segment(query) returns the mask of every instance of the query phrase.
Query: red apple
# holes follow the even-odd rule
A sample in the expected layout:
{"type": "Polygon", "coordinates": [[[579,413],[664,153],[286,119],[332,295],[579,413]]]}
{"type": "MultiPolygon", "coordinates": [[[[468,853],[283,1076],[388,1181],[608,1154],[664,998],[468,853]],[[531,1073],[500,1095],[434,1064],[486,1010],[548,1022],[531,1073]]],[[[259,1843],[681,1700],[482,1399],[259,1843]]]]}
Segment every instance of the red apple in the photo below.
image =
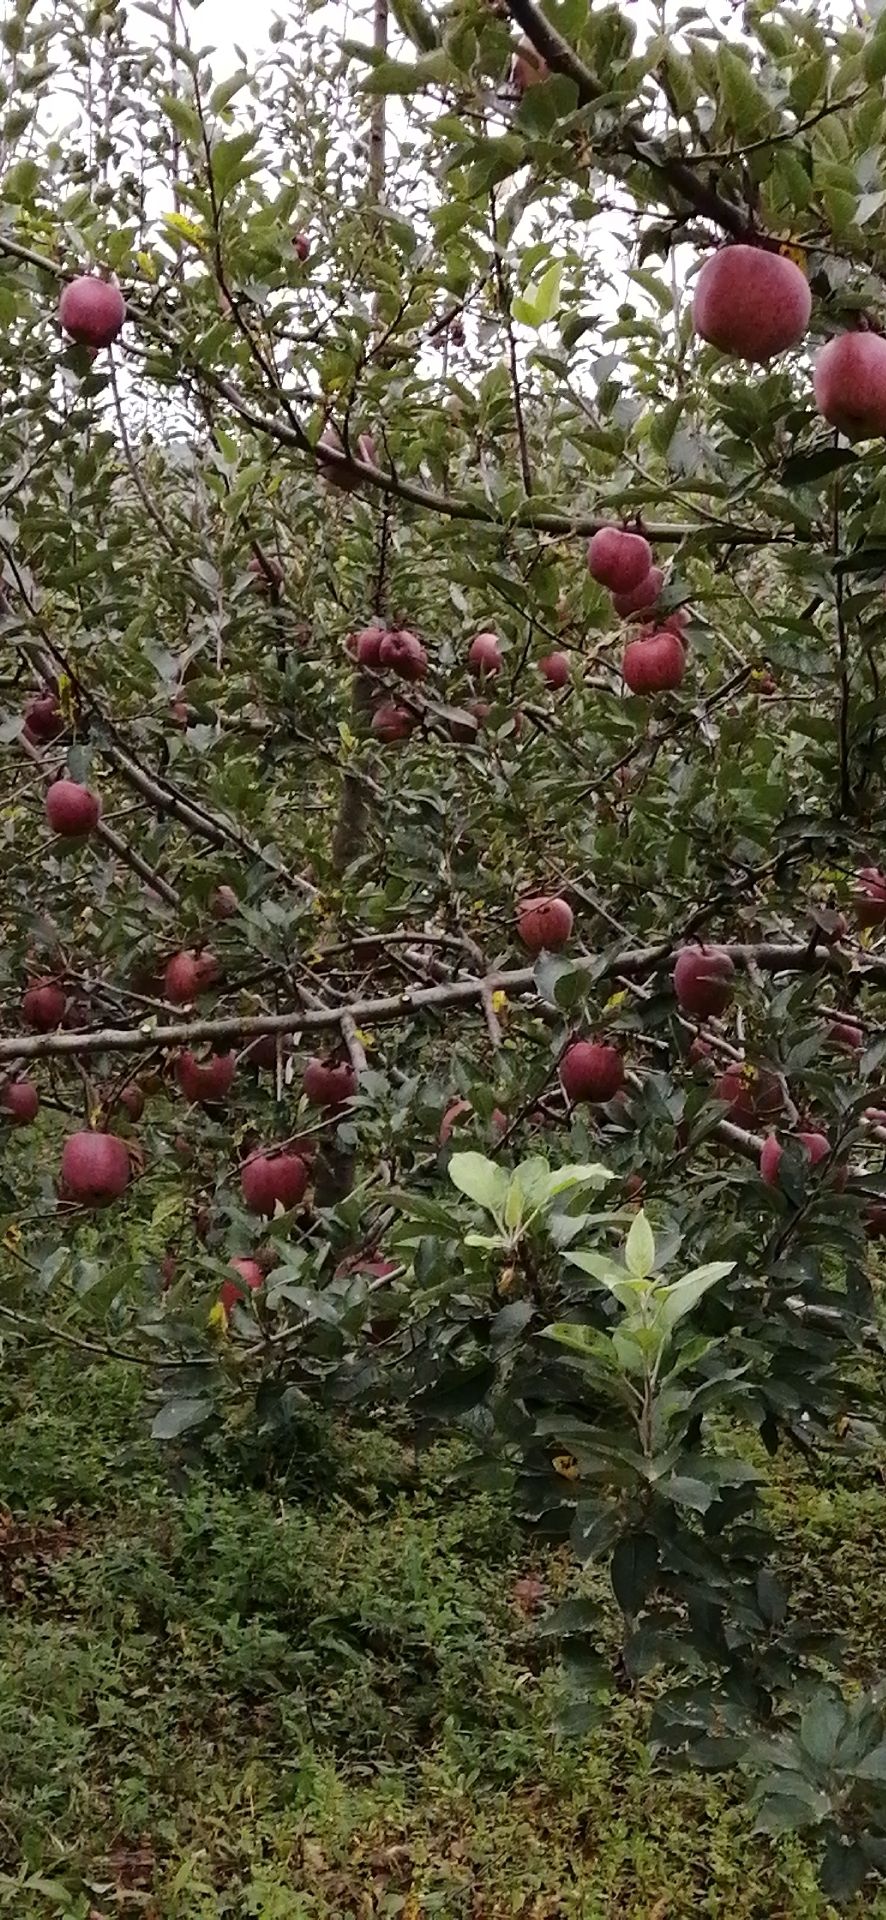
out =
{"type": "Polygon", "coordinates": [[[530,952],[557,951],[566,945],[572,933],[574,921],[573,912],[567,901],[560,897],[530,896],[519,902],[517,913],[517,930],[521,939],[530,952]]]}
{"type": "Polygon", "coordinates": [[[378,653],[379,665],[410,681],[418,681],[427,677],[428,663],[426,650],[418,638],[408,630],[393,629],[385,632],[380,643],[378,653]]]}
{"type": "Polygon", "coordinates": [[[386,628],[377,626],[369,626],[352,636],[353,645],[350,640],[348,645],[359,665],[375,669],[380,667],[380,650],[382,642],[386,636],[386,628]]]}
{"type": "Polygon", "coordinates": [[[61,326],[75,342],[95,349],[109,346],[119,335],[126,317],[125,304],[120,290],[109,282],[93,276],[80,276],[69,283],[62,292],[59,308],[61,326]]]}
{"type": "Polygon", "coordinates": [[[303,1078],[303,1091],[312,1105],[329,1108],[334,1108],[347,1102],[357,1091],[357,1076],[349,1060],[321,1060],[313,1057],[305,1067],[303,1078]]]}
{"type": "Polygon", "coordinates": [[[774,1117],[781,1112],[785,1100],[779,1077],[766,1068],[759,1068],[749,1063],[735,1062],[718,1078],[713,1087],[713,1097],[727,1103],[729,1110],[727,1116],[734,1123],[748,1127],[758,1121],[774,1117]]]}
{"type": "Polygon", "coordinates": [[[224,1099],[230,1090],[234,1077],[236,1065],[236,1055],[232,1052],[224,1055],[212,1054],[207,1061],[199,1061],[191,1050],[185,1050],[178,1055],[176,1062],[176,1073],[180,1088],[188,1101],[192,1103],[210,1104],[224,1099]]]}
{"type": "Polygon", "coordinates": [[[828,341],[818,354],[813,373],[815,399],[819,411],[829,423],[851,440],[886,435],[886,339],[874,332],[845,332],[828,341]]]}
{"type": "Polygon", "coordinates": [[[863,1215],[864,1228],[868,1238],[875,1239],[886,1237],[886,1203],[875,1201],[865,1207],[863,1215]]]}
{"type": "Polygon", "coordinates": [[[78,839],[89,835],[98,824],[101,812],[100,798],[86,787],[67,779],[60,779],[48,788],[45,801],[46,819],[51,830],[61,838],[78,839]]]}
{"type": "MultiPolygon", "coordinates": [[[[760,1158],[760,1175],[765,1185],[774,1188],[779,1184],[779,1170],[783,1149],[775,1134],[768,1134],[764,1142],[760,1158]]],[[[798,1132],[796,1138],[806,1151],[811,1165],[815,1166],[828,1157],[831,1151],[830,1141],[823,1133],[813,1132],[798,1132]]],[[[845,1183],[845,1169],[837,1169],[837,1185],[845,1183]],[[842,1182],[839,1176],[842,1172],[842,1182]]]]}
{"type": "Polygon", "coordinates": [[[5,1084],[0,1091],[0,1108],[9,1118],[13,1126],[20,1127],[32,1124],[38,1114],[40,1102],[36,1086],[26,1079],[13,1079],[5,1084]]]}
{"type": "Polygon", "coordinates": [[[309,256],[310,248],[310,243],[307,235],[302,232],[298,232],[293,235],[292,242],[293,250],[301,263],[305,262],[309,256]]]}
{"type": "Polygon", "coordinates": [[[241,1166],[241,1183],[244,1201],[250,1211],[271,1216],[278,1200],[286,1210],[295,1205],[302,1199],[308,1185],[308,1170],[303,1160],[295,1154],[287,1152],[273,1153],[258,1152],[251,1155],[241,1166]]]}
{"type": "Polygon", "coordinates": [[[587,562],[592,578],[615,594],[631,594],[649,578],[653,562],[652,550],[643,535],[614,527],[606,527],[598,530],[591,539],[587,552],[587,562]]]}
{"type": "Polygon", "coordinates": [[[23,733],[31,743],[46,744],[52,742],[64,731],[65,723],[56,693],[48,691],[34,697],[28,704],[25,710],[23,733]]]}
{"type": "Polygon", "coordinates": [[[114,1135],[97,1131],[82,1131],[68,1137],[63,1148],[61,1164],[61,1181],[66,1192],[72,1199],[89,1208],[105,1207],[120,1197],[128,1186],[130,1177],[130,1160],[126,1143],[114,1135]]]}
{"type": "Polygon", "coordinates": [[[546,62],[527,38],[522,38],[512,58],[510,72],[511,84],[521,93],[547,79],[550,71],[546,62]]]}
{"type": "Polygon", "coordinates": [[[22,1017],[27,1025],[39,1032],[48,1032],[61,1024],[66,1010],[67,1000],[64,989],[53,980],[36,981],[25,991],[22,1000],[22,1017]]]}
{"type": "Polygon", "coordinates": [[[862,1050],[864,1043],[863,1029],[850,1020],[841,1019],[831,1023],[828,1029],[828,1039],[830,1044],[845,1051],[855,1053],[862,1050]]]}
{"type": "Polygon", "coordinates": [[[625,682],[630,691],[639,695],[648,695],[674,690],[680,686],[685,672],[685,652],[678,637],[663,629],[646,640],[638,639],[629,643],[625,649],[622,662],[622,671],[625,682]]]}
{"type": "Polygon", "coordinates": [[[143,1114],[145,1103],[144,1093],[137,1083],[131,1082],[123,1087],[117,1097],[117,1104],[122,1107],[133,1121],[137,1122],[143,1114]]]}
{"type": "Polygon", "coordinates": [[[502,667],[503,658],[499,641],[497,635],[490,631],[482,631],[474,636],[469,646],[467,656],[468,664],[475,678],[498,675],[502,667]]]}
{"type": "Polygon", "coordinates": [[[217,921],[224,921],[236,915],[239,909],[239,901],[237,895],[232,887],[226,884],[222,884],[214,890],[209,902],[211,915],[217,921]]]}
{"type": "MultiPolygon", "coordinates": [[[[249,1290],[256,1291],[262,1288],[265,1276],[258,1262],[247,1257],[234,1257],[227,1263],[249,1290]]],[[[232,1281],[224,1281],[219,1292],[219,1301],[227,1314],[244,1299],[243,1287],[232,1281]]]]}
{"type": "Polygon", "coordinates": [[[878,869],[870,867],[859,870],[856,876],[858,890],[852,895],[852,904],[858,924],[863,927],[879,925],[886,921],[886,876],[878,869]]]}
{"type": "Polygon", "coordinates": [[[644,614],[655,605],[664,583],[664,575],[661,568],[653,566],[644,580],[634,589],[624,593],[613,595],[613,609],[619,618],[628,619],[644,614]]]}
{"type": "Polygon", "coordinates": [[[438,1140],[441,1147],[447,1144],[456,1126],[473,1116],[473,1109],[471,1103],[464,1099],[456,1099],[447,1109],[441,1119],[438,1140]]]}
{"type": "Polygon", "coordinates": [[[547,682],[553,687],[558,689],[565,686],[569,683],[571,675],[570,656],[563,652],[556,651],[539,659],[538,666],[539,671],[547,682]]]}
{"type": "Polygon", "coordinates": [[[712,1066],[712,1049],[710,1044],[703,1036],[697,1035],[693,1040],[688,1050],[687,1061],[692,1066],[699,1066],[704,1065],[710,1070],[712,1066]]]}
{"type": "Polygon", "coordinates": [[[751,362],[760,362],[799,344],[807,332],[811,311],[811,293],[804,273],[790,258],[767,249],[743,244],[729,244],[707,258],[694,284],[693,319],[696,333],[723,352],[751,362]]]}
{"type": "Polygon", "coordinates": [[[389,744],[409,738],[419,723],[419,716],[410,709],[393,702],[383,702],[376,709],[371,720],[371,732],[382,744],[389,744]]]}
{"type": "Polygon", "coordinates": [[[673,985],[678,1004],[684,1011],[699,1017],[719,1016],[725,1012],[733,996],[735,969],[729,954],[715,946],[689,946],[679,951],[673,971],[673,985]]]}
{"type": "Polygon", "coordinates": [[[561,1084],[570,1102],[584,1100],[598,1104],[610,1101],[624,1084],[624,1065],[621,1053],[616,1047],[602,1042],[579,1041],[573,1043],[562,1056],[559,1069],[561,1084]]]}
{"type": "Polygon", "coordinates": [[[164,975],[164,992],[167,999],[176,1005],[189,1003],[216,983],[219,977],[220,969],[216,956],[207,950],[200,951],[186,950],[174,954],[167,963],[164,975]]]}

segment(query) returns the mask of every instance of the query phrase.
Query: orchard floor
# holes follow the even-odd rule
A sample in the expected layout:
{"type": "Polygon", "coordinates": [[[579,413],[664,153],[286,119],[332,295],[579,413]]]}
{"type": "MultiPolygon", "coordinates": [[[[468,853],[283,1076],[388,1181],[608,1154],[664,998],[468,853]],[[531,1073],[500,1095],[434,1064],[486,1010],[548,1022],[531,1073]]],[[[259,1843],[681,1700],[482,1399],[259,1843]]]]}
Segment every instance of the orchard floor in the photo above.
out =
{"type": "MultiPolygon", "coordinates": [[[[0,1459],[0,1912],[22,1920],[257,1916],[264,1920],[672,1920],[703,1914],[733,1920],[790,1920],[831,1914],[800,1848],[756,1840],[732,1786],[713,1776],[672,1777],[651,1767],[643,1742],[644,1706],[621,1694],[602,1728],[577,1745],[559,1747],[549,1734],[557,1675],[532,1646],[514,1583],[532,1572],[557,1589],[570,1577],[562,1560],[535,1555],[491,1497],[455,1489],[452,1454],[441,1447],[418,1464],[394,1442],[315,1433],[276,1483],[233,1443],[186,1467],[148,1441],[136,1369],[85,1370],[69,1357],[7,1355],[0,1380],[3,1444],[0,1459]]],[[[886,1663],[886,1559],[880,1478],[856,1465],[811,1485],[798,1463],[786,1463],[782,1494],[790,1558],[814,1616],[848,1629],[859,1675],[886,1663]]],[[[856,1911],[886,1917],[886,1891],[856,1911]]]]}

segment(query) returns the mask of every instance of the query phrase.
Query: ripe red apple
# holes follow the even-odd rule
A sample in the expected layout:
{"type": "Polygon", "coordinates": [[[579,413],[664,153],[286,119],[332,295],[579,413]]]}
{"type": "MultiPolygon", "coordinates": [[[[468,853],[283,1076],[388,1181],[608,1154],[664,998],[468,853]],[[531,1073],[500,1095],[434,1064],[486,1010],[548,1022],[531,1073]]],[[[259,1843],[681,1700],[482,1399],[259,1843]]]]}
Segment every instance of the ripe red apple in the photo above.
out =
{"type": "Polygon", "coordinates": [[[715,946],[689,946],[679,951],[673,971],[673,985],[678,1004],[684,1011],[700,1017],[720,1016],[731,1002],[734,989],[735,967],[728,953],[715,946]]]}
{"type": "MultiPolygon", "coordinates": [[[[779,1181],[779,1170],[783,1149],[775,1134],[768,1134],[764,1142],[760,1158],[760,1176],[765,1185],[775,1188],[779,1181]]],[[[804,1148],[813,1167],[827,1158],[831,1151],[831,1145],[826,1135],[816,1131],[809,1132],[801,1131],[795,1137],[804,1148]]],[[[835,1185],[845,1184],[845,1169],[838,1169],[835,1185]]]]}
{"type": "Polygon", "coordinates": [[[579,1041],[573,1043],[564,1054],[560,1062],[559,1073],[562,1087],[571,1103],[581,1100],[599,1104],[610,1101],[624,1084],[624,1065],[621,1053],[615,1046],[603,1042],[579,1041]]]}
{"type": "Polygon", "coordinates": [[[223,921],[235,916],[239,909],[239,903],[237,895],[232,887],[226,884],[222,884],[214,890],[209,903],[212,916],[216,921],[223,921]]]}
{"type": "MultiPolygon", "coordinates": [[[[259,1291],[264,1283],[264,1274],[257,1260],[246,1257],[233,1257],[228,1264],[231,1270],[235,1271],[248,1290],[259,1291]]],[[[243,1286],[233,1281],[223,1281],[219,1293],[219,1301],[227,1314],[244,1299],[243,1286]]]]}
{"type": "Polygon", "coordinates": [[[497,635],[490,631],[482,631],[475,635],[469,646],[467,657],[469,667],[475,678],[498,675],[502,667],[503,658],[499,641],[497,635]]]}
{"type": "Polygon", "coordinates": [[[100,798],[89,789],[68,779],[60,779],[48,788],[45,801],[46,819],[51,830],[60,837],[74,839],[83,838],[95,830],[101,814],[100,798]]]}
{"type": "Polygon", "coordinates": [[[410,681],[418,681],[427,677],[428,663],[426,650],[416,635],[407,630],[393,629],[385,632],[379,646],[378,655],[380,666],[410,681]]]}
{"type": "Polygon", "coordinates": [[[697,1035],[693,1040],[688,1050],[687,1061],[692,1066],[699,1066],[704,1065],[710,1070],[712,1066],[712,1049],[710,1044],[703,1036],[697,1035]]]}
{"type": "Polygon", "coordinates": [[[52,742],[63,732],[65,724],[56,692],[48,691],[31,699],[25,710],[23,733],[31,743],[44,744],[52,742]]]}
{"type": "Polygon", "coordinates": [[[369,626],[354,635],[348,645],[359,665],[375,669],[380,667],[380,650],[382,642],[386,635],[386,628],[377,626],[369,626]]]}
{"type": "Polygon", "coordinates": [[[278,593],[284,582],[285,576],[283,566],[277,558],[263,550],[263,560],[256,553],[250,557],[248,569],[252,577],[255,589],[266,594],[278,593]]]}
{"type": "Polygon", "coordinates": [[[643,535],[614,527],[598,529],[591,540],[587,550],[587,562],[592,578],[609,589],[614,594],[628,594],[638,589],[649,576],[653,562],[652,550],[643,535]]]}
{"type": "Polygon", "coordinates": [[[309,256],[310,248],[310,243],[307,235],[302,232],[298,232],[293,235],[292,242],[293,250],[300,262],[305,262],[309,256]]]}
{"type": "Polygon", "coordinates": [[[547,79],[550,71],[543,57],[527,38],[522,38],[512,58],[510,72],[511,84],[521,93],[547,79]]]}
{"type": "Polygon", "coordinates": [[[619,618],[628,619],[644,614],[655,605],[664,583],[664,575],[661,568],[654,565],[639,586],[627,592],[613,595],[613,609],[619,618]]]}
{"type": "Polygon", "coordinates": [[[848,1052],[860,1052],[864,1044],[863,1030],[851,1020],[838,1020],[831,1023],[828,1029],[828,1041],[834,1046],[848,1052]]]}
{"type": "Polygon", "coordinates": [[[60,298],[59,315],[62,327],[75,342],[95,349],[109,346],[119,335],[125,320],[125,303],[119,289],[107,281],[90,275],[77,277],[65,287],[60,298]]]}
{"type": "Polygon", "coordinates": [[[674,690],[679,687],[684,677],[686,660],[682,643],[676,635],[664,630],[656,633],[647,640],[638,639],[629,643],[625,649],[622,662],[622,673],[626,684],[631,692],[641,695],[648,695],[674,690]]]}
{"type": "Polygon", "coordinates": [[[164,996],[174,1004],[186,1004],[213,986],[219,978],[220,968],[216,956],[207,950],[200,951],[186,950],[174,954],[167,963],[164,975],[164,996]]]}
{"type": "Polygon", "coordinates": [[[829,423],[851,440],[886,435],[886,339],[874,332],[845,332],[828,341],[818,354],[813,371],[813,385],[818,410],[829,423]]]}
{"type": "Polygon", "coordinates": [[[749,1063],[735,1062],[718,1078],[713,1087],[713,1097],[728,1104],[727,1118],[735,1123],[748,1127],[759,1121],[773,1118],[781,1112],[784,1100],[782,1087],[777,1075],[765,1068],[759,1068],[749,1063]]]}
{"type": "Polygon", "coordinates": [[[123,1108],[134,1122],[138,1121],[144,1112],[145,1100],[144,1094],[141,1088],[137,1083],[132,1082],[124,1086],[117,1097],[117,1104],[123,1108]]]}
{"type": "Polygon", "coordinates": [[[295,1154],[287,1152],[273,1153],[258,1152],[251,1155],[241,1166],[241,1184],[244,1202],[251,1211],[269,1216],[273,1214],[278,1200],[286,1210],[295,1205],[302,1199],[308,1185],[308,1170],[303,1160],[295,1154]]]}
{"type": "Polygon", "coordinates": [[[61,1164],[61,1181],[66,1192],[72,1199],[89,1208],[105,1207],[120,1197],[128,1186],[130,1177],[130,1159],[126,1143],[114,1135],[97,1131],[82,1131],[68,1137],[63,1148],[61,1164]]]}
{"type": "Polygon", "coordinates": [[[40,1102],[36,1086],[26,1079],[13,1079],[5,1084],[0,1091],[0,1108],[9,1118],[13,1126],[20,1127],[32,1124],[38,1114],[40,1102]]]}
{"type": "Polygon", "coordinates": [[[22,1017],[27,1025],[39,1032],[48,1032],[61,1024],[66,1010],[67,1000],[64,989],[53,980],[36,981],[25,991],[22,1000],[22,1017]]]}
{"type": "Polygon", "coordinates": [[[878,869],[871,867],[859,870],[856,876],[857,890],[852,897],[852,904],[858,924],[863,927],[881,925],[886,919],[886,876],[878,869]]]}
{"type": "Polygon", "coordinates": [[[233,1052],[223,1055],[214,1053],[207,1061],[199,1061],[189,1049],[178,1054],[176,1062],[176,1073],[181,1090],[189,1102],[205,1104],[221,1101],[228,1094],[234,1078],[237,1057],[233,1052]]]}
{"type": "Polygon", "coordinates": [[[558,689],[565,686],[569,683],[571,675],[570,656],[564,652],[556,651],[539,659],[538,669],[547,682],[553,687],[558,689]]]}
{"type": "Polygon", "coordinates": [[[419,716],[411,710],[394,702],[383,702],[376,709],[371,720],[371,731],[375,738],[386,745],[409,738],[419,723],[419,716]]]}
{"type": "Polygon", "coordinates": [[[573,912],[567,901],[561,897],[529,896],[518,903],[517,918],[517,930],[521,939],[530,952],[557,951],[566,945],[572,933],[574,921],[573,912]]]}
{"type": "Polygon", "coordinates": [[[329,1108],[334,1108],[347,1102],[357,1091],[357,1076],[349,1060],[323,1060],[313,1057],[305,1067],[303,1078],[303,1091],[312,1105],[329,1108]]]}
{"type": "Polygon", "coordinates": [[[697,334],[724,353],[758,363],[799,344],[807,332],[811,311],[811,293],[805,276],[793,260],[766,249],[742,244],[730,244],[708,257],[695,282],[692,317],[697,334]]]}

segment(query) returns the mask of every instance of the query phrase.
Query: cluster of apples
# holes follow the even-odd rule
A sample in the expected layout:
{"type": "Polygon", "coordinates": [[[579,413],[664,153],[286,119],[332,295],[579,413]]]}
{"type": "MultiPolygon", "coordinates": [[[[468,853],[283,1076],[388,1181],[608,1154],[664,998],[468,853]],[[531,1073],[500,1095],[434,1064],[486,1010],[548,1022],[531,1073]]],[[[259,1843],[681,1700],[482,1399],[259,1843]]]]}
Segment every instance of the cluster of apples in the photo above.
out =
{"type": "MultiPolygon", "coordinates": [[[[617,527],[604,527],[597,530],[589,544],[587,556],[590,575],[611,592],[614,612],[624,620],[648,617],[653,612],[664,581],[663,571],[654,563],[651,547],[642,534],[617,527]]],[[[630,691],[644,696],[677,689],[683,681],[686,663],[685,644],[681,636],[686,617],[679,611],[645,626],[639,637],[626,645],[622,660],[622,676],[630,691]]]]}
{"type": "MultiPolygon", "coordinates": [[[[559,1075],[563,1090],[570,1102],[585,1101],[591,1104],[606,1104],[620,1092],[625,1082],[625,1064],[620,1050],[610,1043],[597,1040],[575,1039],[569,1043],[560,1058],[559,1075]]],[[[528,952],[537,955],[544,951],[558,952],[567,944],[573,931],[574,915],[568,901],[561,896],[531,895],[523,898],[517,905],[517,933],[528,952]]]]}
{"type": "MultiPolygon", "coordinates": [[[[779,353],[799,345],[807,333],[811,315],[811,293],[805,274],[791,257],[764,246],[739,243],[724,246],[706,260],[696,280],[692,314],[697,334],[722,352],[753,363],[764,362],[779,353]]],[[[850,439],[886,434],[886,339],[874,331],[859,328],[835,336],[820,349],[813,369],[813,387],[817,408],[827,422],[850,439]]]]}
{"type": "MultiPolygon", "coordinates": [[[[423,642],[408,629],[393,628],[374,623],[348,636],[346,646],[358,665],[375,672],[387,671],[413,684],[425,680],[428,672],[428,654],[423,642]]],[[[373,736],[385,745],[408,739],[420,723],[420,710],[381,693],[370,723],[373,736]]],[[[474,635],[467,648],[466,663],[470,674],[480,689],[487,689],[504,668],[504,655],[499,637],[493,630],[483,630],[474,635]]],[[[538,670],[548,685],[557,690],[567,685],[571,677],[570,659],[566,652],[553,651],[538,660],[538,670]]],[[[490,701],[479,698],[469,701],[465,710],[473,716],[478,728],[483,726],[491,711],[490,701]]],[[[452,738],[470,744],[476,736],[476,729],[455,718],[451,723],[452,738]]]]}

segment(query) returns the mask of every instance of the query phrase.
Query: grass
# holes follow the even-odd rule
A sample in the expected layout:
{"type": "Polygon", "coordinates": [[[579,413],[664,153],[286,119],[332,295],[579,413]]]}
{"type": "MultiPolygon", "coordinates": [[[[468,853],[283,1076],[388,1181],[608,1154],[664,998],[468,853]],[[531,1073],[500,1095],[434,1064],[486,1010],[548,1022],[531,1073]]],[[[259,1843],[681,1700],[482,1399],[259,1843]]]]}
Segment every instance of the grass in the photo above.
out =
{"type": "MultiPolygon", "coordinates": [[[[143,1915],[145,1920],[241,1920],[681,1920],[684,1915],[736,1916],[736,1920],[821,1920],[831,1913],[802,1849],[752,1839],[749,1816],[728,1780],[655,1771],[644,1746],[644,1704],[618,1694],[601,1727],[579,1743],[558,1745],[550,1732],[558,1675],[533,1649],[514,1584],[532,1570],[556,1590],[573,1579],[566,1560],[536,1552],[491,1497],[454,1484],[452,1451],[436,1448],[419,1465],[393,1441],[316,1429],[305,1435],[284,1479],[270,1477],[259,1454],[232,1441],[186,1464],[148,1442],[137,1380],[126,1368],[85,1371],[65,1356],[7,1360],[0,1392],[4,1437],[0,1488],[0,1583],[4,1599],[0,1650],[0,1912],[21,1919],[143,1915]]],[[[777,1491],[793,1570],[817,1623],[847,1627],[860,1676],[876,1666],[886,1618],[881,1485],[855,1466],[814,1485],[789,1464],[777,1491]]],[[[886,1894],[858,1910],[886,1917],[886,1894]]]]}

